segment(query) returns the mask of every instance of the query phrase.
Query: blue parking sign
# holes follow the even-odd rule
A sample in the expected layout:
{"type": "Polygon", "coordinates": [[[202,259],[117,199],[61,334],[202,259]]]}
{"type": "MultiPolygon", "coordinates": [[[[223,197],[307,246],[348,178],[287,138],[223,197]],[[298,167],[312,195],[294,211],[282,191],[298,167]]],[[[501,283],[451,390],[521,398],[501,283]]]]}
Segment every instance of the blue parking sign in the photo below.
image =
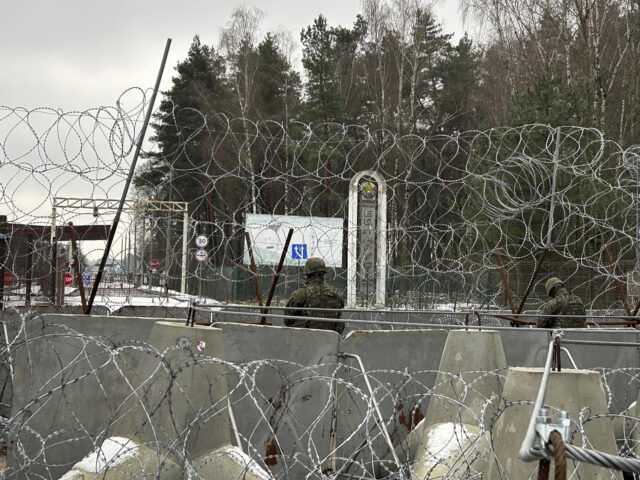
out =
{"type": "Polygon", "coordinates": [[[85,285],[89,285],[91,282],[91,274],[89,273],[82,273],[83,284],[85,285]]]}
{"type": "Polygon", "coordinates": [[[307,244],[292,244],[292,259],[297,260],[302,260],[307,259],[307,244]]]}

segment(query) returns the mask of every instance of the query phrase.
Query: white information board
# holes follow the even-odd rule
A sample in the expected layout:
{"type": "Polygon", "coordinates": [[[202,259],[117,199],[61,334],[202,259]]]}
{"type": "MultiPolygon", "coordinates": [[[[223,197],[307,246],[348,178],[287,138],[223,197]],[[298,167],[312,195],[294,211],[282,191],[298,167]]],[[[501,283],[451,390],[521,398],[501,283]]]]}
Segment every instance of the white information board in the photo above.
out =
{"type": "MultiPolygon", "coordinates": [[[[255,262],[259,265],[277,265],[280,259],[290,227],[294,230],[285,260],[284,265],[304,265],[306,258],[315,257],[323,258],[327,266],[342,267],[343,235],[343,219],[330,217],[312,217],[260,214],[247,214],[245,218],[245,230],[249,233],[255,262]]],[[[243,262],[249,266],[250,262],[248,250],[245,241],[243,262]]]]}

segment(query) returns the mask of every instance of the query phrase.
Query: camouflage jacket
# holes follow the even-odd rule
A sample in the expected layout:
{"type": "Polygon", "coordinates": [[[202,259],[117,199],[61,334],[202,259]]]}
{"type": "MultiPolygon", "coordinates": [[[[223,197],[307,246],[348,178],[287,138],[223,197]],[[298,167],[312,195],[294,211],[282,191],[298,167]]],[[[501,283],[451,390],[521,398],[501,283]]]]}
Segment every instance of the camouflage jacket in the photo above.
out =
{"type": "MultiPolygon", "coordinates": [[[[286,307],[292,307],[296,309],[285,311],[285,315],[296,316],[302,316],[326,318],[341,318],[341,312],[329,312],[306,310],[306,308],[327,308],[342,309],[344,306],[342,296],[337,288],[323,282],[322,278],[313,278],[308,281],[306,286],[295,291],[287,302],[286,307]]],[[[341,334],[344,329],[344,323],[340,322],[329,322],[308,320],[308,321],[293,319],[285,319],[285,326],[334,330],[341,334]]]]}
{"type": "Polygon", "coordinates": [[[536,326],[542,328],[582,328],[586,327],[585,308],[580,298],[570,292],[565,288],[560,288],[558,294],[547,302],[540,310],[539,315],[536,322],[536,326]],[[544,317],[541,315],[580,315],[580,318],[544,317]]]}

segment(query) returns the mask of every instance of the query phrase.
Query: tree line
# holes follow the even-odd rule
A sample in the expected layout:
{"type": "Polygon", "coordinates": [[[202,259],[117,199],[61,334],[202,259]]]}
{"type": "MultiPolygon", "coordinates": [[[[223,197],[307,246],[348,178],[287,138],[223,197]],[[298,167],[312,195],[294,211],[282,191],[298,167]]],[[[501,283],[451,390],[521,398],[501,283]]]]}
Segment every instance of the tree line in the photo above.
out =
{"type": "MultiPolygon", "coordinates": [[[[417,194],[405,179],[435,171],[443,179],[454,179],[468,158],[445,143],[437,151],[402,156],[405,149],[421,149],[419,138],[458,135],[467,131],[535,123],[594,127],[624,147],[637,142],[640,134],[640,0],[460,0],[467,19],[483,27],[481,42],[465,34],[455,42],[436,19],[427,0],[363,0],[361,10],[350,27],[333,25],[321,14],[299,33],[299,44],[287,30],[258,34],[264,16],[259,9],[235,8],[216,45],[204,45],[196,34],[185,59],[179,62],[169,90],[164,93],[153,123],[155,148],[146,154],[147,161],[136,174],[135,185],[142,196],[189,201],[193,218],[206,224],[214,244],[222,245],[223,239],[236,238],[236,245],[221,246],[216,264],[239,256],[244,212],[345,216],[346,182],[352,172],[375,165],[383,169],[392,190],[390,209],[391,244],[398,246],[416,208],[409,200],[417,194]],[[302,55],[301,70],[296,67],[295,52],[300,47],[302,55]],[[438,154],[449,157],[445,165],[437,160],[438,154]]],[[[435,199],[428,215],[448,214],[464,192],[431,188],[435,199]]]]}

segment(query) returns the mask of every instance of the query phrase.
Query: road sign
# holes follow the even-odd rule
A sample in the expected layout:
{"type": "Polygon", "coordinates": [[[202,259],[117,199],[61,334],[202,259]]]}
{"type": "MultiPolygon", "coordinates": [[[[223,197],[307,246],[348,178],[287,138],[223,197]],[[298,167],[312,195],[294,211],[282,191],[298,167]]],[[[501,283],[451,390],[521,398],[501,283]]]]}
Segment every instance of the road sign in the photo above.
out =
{"type": "Polygon", "coordinates": [[[89,273],[83,273],[82,276],[83,284],[86,285],[90,285],[91,281],[91,274],[89,273]]]}
{"type": "Polygon", "coordinates": [[[73,276],[71,273],[67,272],[66,274],[65,272],[64,285],[66,286],[70,286],[73,282],[73,276]]]}
{"type": "Polygon", "coordinates": [[[207,246],[208,244],[208,238],[204,235],[198,235],[196,238],[195,242],[197,247],[198,247],[201,249],[207,246]]]}
{"type": "Polygon", "coordinates": [[[150,268],[153,270],[157,270],[159,266],[159,260],[157,259],[152,259],[150,263],[150,268]]]}
{"type": "Polygon", "coordinates": [[[4,286],[10,286],[12,285],[14,281],[14,277],[13,274],[7,271],[5,271],[4,274],[4,286]]]}
{"type": "Polygon", "coordinates": [[[292,247],[292,259],[297,260],[302,260],[307,259],[307,244],[293,244],[292,247]]]}
{"type": "Polygon", "coordinates": [[[207,260],[208,258],[208,253],[203,249],[198,249],[195,253],[194,255],[196,260],[199,262],[203,262],[207,260]]]}

